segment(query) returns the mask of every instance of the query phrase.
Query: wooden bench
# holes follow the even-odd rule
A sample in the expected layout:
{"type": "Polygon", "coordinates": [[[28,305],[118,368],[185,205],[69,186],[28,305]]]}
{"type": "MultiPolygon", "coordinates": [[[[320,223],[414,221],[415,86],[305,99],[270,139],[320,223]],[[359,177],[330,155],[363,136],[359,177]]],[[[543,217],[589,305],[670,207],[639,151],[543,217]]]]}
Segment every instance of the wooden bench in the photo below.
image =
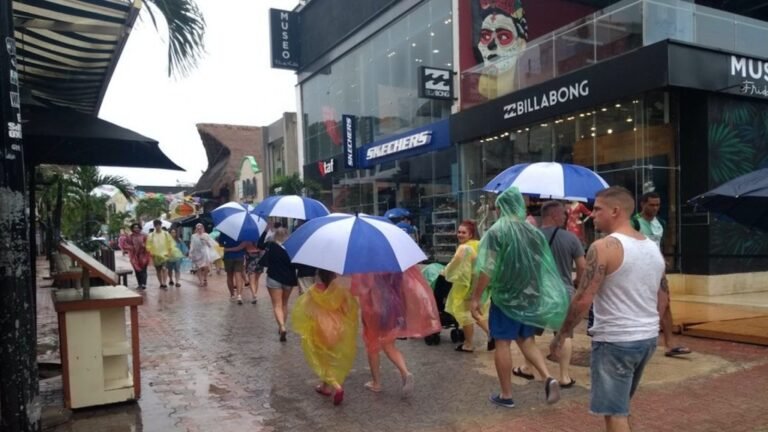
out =
{"type": "Polygon", "coordinates": [[[128,276],[133,273],[133,271],[129,269],[120,269],[115,272],[120,280],[120,284],[127,287],[128,285],[128,276]]]}

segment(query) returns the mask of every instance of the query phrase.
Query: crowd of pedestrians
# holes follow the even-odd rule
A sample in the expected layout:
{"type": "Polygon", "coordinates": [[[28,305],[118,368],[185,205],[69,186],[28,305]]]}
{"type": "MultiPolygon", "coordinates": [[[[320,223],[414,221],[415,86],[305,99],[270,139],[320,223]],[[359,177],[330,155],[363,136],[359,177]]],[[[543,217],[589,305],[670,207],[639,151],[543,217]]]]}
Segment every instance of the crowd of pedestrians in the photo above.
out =
{"type": "MultiPolygon", "coordinates": [[[[659,247],[664,228],[658,217],[659,195],[647,194],[641,198],[641,211],[634,214],[634,197],[623,187],[610,187],[598,193],[590,217],[604,237],[593,242],[585,254],[583,240],[567,228],[574,206],[551,200],[541,206],[541,221],[535,224],[526,210],[526,200],[515,187],[502,192],[496,199],[497,221],[478,238],[477,224],[470,220],[462,221],[457,230],[458,248],[442,274],[452,285],[444,308],[463,331],[464,339],[454,350],[463,353],[475,352],[475,325],[487,335],[486,349],[493,352],[500,390],[490,395],[490,402],[501,407],[514,408],[511,375],[533,380],[538,375],[543,382],[546,403],[558,402],[562,390],[576,384],[569,371],[574,329],[591,310],[593,316],[589,333],[592,339],[590,412],[604,416],[607,431],[629,431],[630,400],[638,388],[646,364],[655,350],[660,329],[667,356],[689,354],[690,350],[672,343],[668,285],[665,275],[665,263],[659,247]],[[559,374],[552,374],[534,339],[548,330],[555,332],[546,359],[559,363],[559,374]],[[526,361],[515,367],[512,362],[511,349],[513,341],[526,361]]],[[[215,240],[198,224],[187,248],[174,229],[166,233],[155,220],[155,232],[146,236],[137,223],[131,226],[131,235],[121,242],[135,270],[139,288],[146,289],[146,267],[154,262],[160,287],[180,286],[180,261],[186,256],[193,263],[200,287],[205,287],[212,264],[222,257],[230,298],[242,305],[244,287],[250,286],[251,303],[255,304],[261,275],[264,271],[280,342],[288,341],[289,299],[298,286],[300,295],[291,314],[292,329],[299,336],[306,361],[319,379],[315,392],[327,396],[337,405],[344,400],[344,383],[354,364],[360,327],[372,379],[363,386],[371,392],[382,392],[380,355],[382,351],[399,372],[402,398],[412,396],[415,380],[395,342],[399,339],[424,337],[440,331],[441,323],[432,291],[417,265],[402,273],[366,273],[343,277],[329,271],[292,263],[283,245],[290,234],[279,222],[272,222],[257,242],[237,242],[221,233],[215,240]],[[216,245],[224,251],[220,257],[216,245]]],[[[414,236],[409,223],[402,229],[414,236]]]]}

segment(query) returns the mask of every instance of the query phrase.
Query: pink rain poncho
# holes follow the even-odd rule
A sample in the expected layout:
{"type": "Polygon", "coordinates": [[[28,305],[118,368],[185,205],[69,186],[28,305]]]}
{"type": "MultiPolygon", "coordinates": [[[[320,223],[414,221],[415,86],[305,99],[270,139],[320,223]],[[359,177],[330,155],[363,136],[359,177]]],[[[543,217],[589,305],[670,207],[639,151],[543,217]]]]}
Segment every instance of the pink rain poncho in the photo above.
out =
{"type": "Polygon", "coordinates": [[[558,330],[564,321],[569,303],[568,293],[560,277],[547,241],[541,231],[525,221],[525,206],[522,195],[516,187],[510,187],[497,198],[496,205],[500,210],[501,216],[491,228],[486,232],[481,240],[475,265],[475,274],[484,273],[490,277],[490,281],[484,292],[484,300],[488,298],[510,318],[528,325],[554,330],[558,330]]]}
{"type": "Polygon", "coordinates": [[[352,293],[359,298],[364,329],[363,338],[368,351],[376,350],[383,344],[402,337],[424,337],[440,331],[441,327],[437,308],[432,290],[417,266],[414,266],[402,273],[376,273],[356,274],[352,276],[352,293]]]}
{"type": "Polygon", "coordinates": [[[307,363],[323,383],[331,385],[342,385],[353,366],[357,350],[356,340],[358,331],[358,304],[350,292],[347,279],[337,277],[327,287],[319,282],[314,285],[296,301],[292,313],[292,329],[301,336],[303,350],[307,363]]]}
{"type": "MultiPolygon", "coordinates": [[[[443,273],[447,281],[453,284],[446,301],[445,310],[454,317],[460,326],[463,327],[474,323],[475,319],[472,317],[470,303],[472,288],[472,275],[474,264],[476,260],[479,241],[475,240],[469,240],[466,243],[459,245],[455,254],[451,261],[446,266],[443,273]]],[[[482,309],[483,315],[487,317],[490,302],[485,302],[482,309]]]]}

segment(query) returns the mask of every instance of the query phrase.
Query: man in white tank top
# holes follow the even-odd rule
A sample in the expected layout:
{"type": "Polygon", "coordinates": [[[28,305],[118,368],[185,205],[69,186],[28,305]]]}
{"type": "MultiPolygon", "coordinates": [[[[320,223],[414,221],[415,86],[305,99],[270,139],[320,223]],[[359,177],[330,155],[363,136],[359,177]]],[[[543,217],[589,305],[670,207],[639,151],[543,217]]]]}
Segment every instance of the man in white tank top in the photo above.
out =
{"type": "Polygon", "coordinates": [[[668,287],[664,273],[665,265],[659,249],[654,242],[632,228],[630,221],[634,208],[634,199],[629,191],[618,185],[598,192],[592,215],[596,229],[608,235],[591,245],[587,254],[587,269],[573,298],[566,320],[549,347],[553,356],[559,356],[564,339],[584,317],[594,300],[595,323],[591,330],[593,335],[591,365],[591,391],[590,412],[604,416],[607,432],[623,432],[631,430],[629,422],[630,399],[638,387],[645,365],[655,352],[661,314],[668,313],[669,297],[668,287]]]}

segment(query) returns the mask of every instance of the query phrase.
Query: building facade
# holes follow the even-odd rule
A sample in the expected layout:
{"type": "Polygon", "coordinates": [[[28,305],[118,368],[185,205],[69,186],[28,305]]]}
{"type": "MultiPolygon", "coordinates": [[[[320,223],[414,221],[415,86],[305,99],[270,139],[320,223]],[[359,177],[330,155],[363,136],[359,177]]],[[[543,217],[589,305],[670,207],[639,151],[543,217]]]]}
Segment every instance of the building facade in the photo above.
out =
{"type": "Polygon", "coordinates": [[[298,137],[297,122],[296,113],[284,113],[281,118],[264,128],[264,157],[266,165],[266,174],[265,179],[268,189],[275,179],[285,176],[290,176],[296,173],[300,173],[298,137]]]}
{"type": "MultiPolygon", "coordinates": [[[[361,211],[380,215],[393,206],[409,208],[422,232],[422,245],[433,260],[446,261],[455,249],[454,231],[461,219],[475,219],[483,229],[493,223],[493,197],[482,192],[482,187],[505,167],[524,162],[553,161],[579,164],[595,170],[611,184],[625,186],[637,195],[654,190],[662,196],[661,216],[667,223],[662,247],[670,271],[690,275],[691,284],[710,286],[716,275],[746,273],[765,283],[768,266],[768,236],[687,206],[687,200],[734,177],[768,165],[768,49],[768,18],[750,6],[728,11],[706,6],[722,7],[720,3],[667,0],[590,1],[586,0],[439,0],[372,2],[341,20],[339,26],[327,35],[319,35],[320,16],[356,9],[349,0],[315,0],[294,13],[301,15],[299,84],[300,102],[300,138],[303,154],[303,175],[324,185],[318,198],[335,211],[361,211]],[[423,66],[452,72],[455,100],[426,95],[423,66]]],[[[587,239],[594,235],[587,222],[587,239]]]]}

